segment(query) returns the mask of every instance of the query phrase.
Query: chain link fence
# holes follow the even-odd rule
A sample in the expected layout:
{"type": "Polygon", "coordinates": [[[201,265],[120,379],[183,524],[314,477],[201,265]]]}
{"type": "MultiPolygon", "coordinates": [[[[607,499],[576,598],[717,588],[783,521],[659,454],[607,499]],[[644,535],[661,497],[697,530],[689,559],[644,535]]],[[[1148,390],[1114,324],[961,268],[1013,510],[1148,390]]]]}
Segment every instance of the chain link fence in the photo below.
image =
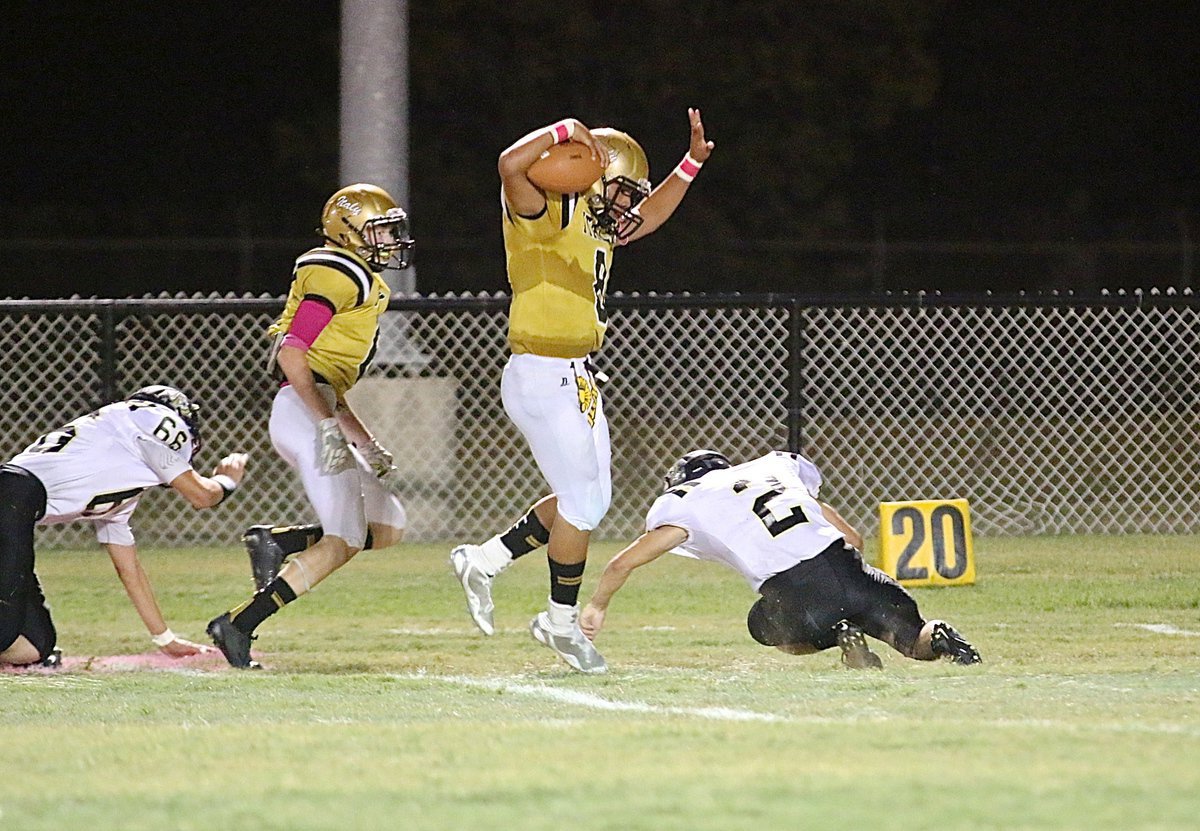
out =
{"type": "MultiPolygon", "coordinates": [[[[1016,297],[865,296],[861,298],[613,296],[608,343],[596,363],[611,379],[602,387],[613,436],[614,505],[597,534],[620,540],[637,535],[666,465],[691,448],[713,447],[740,461],[780,447],[804,450],[826,473],[826,495],[853,523],[874,533],[880,500],[969,498],[978,534],[1191,532],[1200,513],[1199,298],[1185,295],[1016,297]]],[[[133,522],[140,542],[154,545],[233,544],[248,524],[308,521],[313,517],[295,479],[269,446],[267,419],[273,388],[264,371],[265,330],[282,305],[277,298],[198,299],[0,301],[0,348],[5,406],[0,412],[0,458],[7,459],[50,429],[149,383],[173,383],[203,403],[205,444],[195,463],[206,474],[222,453],[243,449],[253,456],[248,480],[236,497],[215,510],[198,512],[164,489],[147,492],[133,522]]],[[[410,540],[479,540],[504,527],[546,489],[521,437],[503,412],[498,389],[504,362],[507,297],[394,298],[376,364],[350,398],[405,472],[410,540]]],[[[90,528],[78,525],[44,529],[41,545],[67,547],[91,544],[90,528]]]]}

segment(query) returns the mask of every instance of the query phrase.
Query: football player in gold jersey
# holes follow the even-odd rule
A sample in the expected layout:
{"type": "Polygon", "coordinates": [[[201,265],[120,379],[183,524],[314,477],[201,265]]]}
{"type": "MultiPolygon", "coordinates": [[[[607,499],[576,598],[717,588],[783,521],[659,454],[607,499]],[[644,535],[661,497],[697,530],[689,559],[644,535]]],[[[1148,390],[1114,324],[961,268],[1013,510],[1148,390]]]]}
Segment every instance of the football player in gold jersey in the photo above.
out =
{"type": "Polygon", "coordinates": [[[579,627],[577,601],[591,533],[607,512],[611,499],[609,430],[590,356],[601,348],[608,322],[605,299],[615,249],[655,232],[673,213],[715,145],[706,139],[699,109],[689,109],[690,148],[673,172],[651,191],[647,157],[631,136],[611,128],[590,129],[572,117],[533,131],[502,152],[498,166],[502,184],[502,217],[508,276],[512,290],[508,339],[512,354],[503,373],[501,396],[507,413],[523,434],[551,491],[506,531],[479,545],[459,545],[449,559],[466,595],[469,614],[486,635],[494,632],[491,580],[517,558],[546,544],[551,581],[548,607],[530,622],[530,633],[579,672],[604,673],[607,664],[579,627]],[[551,145],[571,140],[585,144],[605,169],[602,177],[585,193],[561,194],[545,192],[533,184],[526,172],[551,145]]]}
{"type": "Polygon", "coordinates": [[[405,511],[395,492],[398,478],[390,454],[378,444],[347,403],[345,395],[371,364],[377,344],[380,315],[387,309],[390,292],[380,273],[388,267],[407,268],[413,245],[407,215],[385,191],[371,184],[354,184],[334,192],[324,207],[319,231],[326,243],[299,256],[283,312],[268,332],[275,337],[272,359],[282,385],[273,402],[268,431],[276,451],[298,474],[320,524],[288,527],[255,526],[244,535],[259,591],[245,603],[211,621],[207,631],[232,665],[249,668],[251,635],[262,621],[319,583],[364,548],[381,549],[400,540],[406,522],[405,511]]]}

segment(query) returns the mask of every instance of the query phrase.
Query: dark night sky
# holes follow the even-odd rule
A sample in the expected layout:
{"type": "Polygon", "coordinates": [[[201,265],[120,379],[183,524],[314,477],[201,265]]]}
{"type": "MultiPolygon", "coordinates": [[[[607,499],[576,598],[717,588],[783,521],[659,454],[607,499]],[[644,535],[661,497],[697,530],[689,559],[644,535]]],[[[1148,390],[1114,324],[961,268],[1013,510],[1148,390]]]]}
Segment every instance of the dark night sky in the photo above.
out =
{"type": "MultiPolygon", "coordinates": [[[[336,134],[307,113],[336,111],[338,7],[333,0],[284,4],[258,1],[239,4],[41,2],[7,2],[0,51],[5,119],[0,127],[5,173],[0,196],[1,235],[21,253],[67,263],[30,286],[11,259],[0,272],[0,296],[135,295],[161,289],[282,291],[277,276],[191,277],[186,256],[143,256],[115,266],[94,246],[68,247],[69,257],[28,240],[236,236],[240,229],[287,240],[286,250],[257,271],[284,271],[309,231],[336,159],[336,134]],[[270,177],[259,160],[283,147],[295,175],[270,177]],[[121,276],[90,285],[86,273],[117,267],[121,276]]],[[[942,78],[930,106],[901,117],[845,178],[846,198],[868,220],[859,237],[882,233],[891,239],[1128,241],[1173,243],[1196,235],[1200,145],[1200,16],[1194,3],[1142,1],[1084,3],[951,2],[938,7],[927,43],[942,78]]],[[[492,270],[477,283],[426,268],[423,290],[499,289],[503,273],[492,270]]],[[[742,157],[726,143],[713,160],[754,172],[770,161],[742,157]]],[[[422,205],[413,209],[426,252],[450,242],[420,223],[422,205]]],[[[496,150],[535,124],[497,124],[496,150]]],[[[421,2],[413,2],[412,37],[423,37],[421,2]]],[[[414,197],[455,198],[414,182],[414,197]]],[[[481,246],[499,264],[496,239],[481,246]]],[[[414,122],[413,133],[445,127],[414,122]]],[[[708,124],[719,144],[722,126],[708,124]]],[[[487,25],[470,36],[487,39],[487,25]]]]}

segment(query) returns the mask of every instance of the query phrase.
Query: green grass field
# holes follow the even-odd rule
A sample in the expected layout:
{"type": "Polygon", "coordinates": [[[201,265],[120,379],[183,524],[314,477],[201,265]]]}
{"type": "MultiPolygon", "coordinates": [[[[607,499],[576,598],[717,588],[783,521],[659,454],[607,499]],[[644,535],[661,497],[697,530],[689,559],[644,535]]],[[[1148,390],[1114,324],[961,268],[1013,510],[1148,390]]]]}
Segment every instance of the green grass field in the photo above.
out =
{"type": "MultiPolygon", "coordinates": [[[[546,567],[538,556],[519,563],[496,584],[498,635],[486,639],[472,627],[441,547],[412,545],[365,555],[264,625],[257,646],[267,671],[61,671],[57,674],[0,675],[5,745],[0,761],[0,829],[290,829],[456,829],[513,830],[873,828],[912,829],[1193,829],[1200,826],[1200,552],[1193,537],[1046,537],[977,540],[977,586],[914,590],[926,616],[948,618],[981,649],[985,663],[977,668],[909,661],[878,643],[884,673],[842,670],[835,651],[793,658],[753,643],[743,621],[754,596],[735,573],[669,557],[638,572],[614,602],[600,644],[612,668],[604,678],[575,675],[529,637],[525,623],[545,603],[546,567]]],[[[152,650],[102,551],[42,553],[39,568],[68,656],[103,656],[152,650]]],[[[243,552],[231,549],[144,552],[144,559],[172,628],[199,641],[205,621],[247,596],[251,585],[243,552]]],[[[584,587],[585,598],[614,546],[597,546],[584,587]]]]}

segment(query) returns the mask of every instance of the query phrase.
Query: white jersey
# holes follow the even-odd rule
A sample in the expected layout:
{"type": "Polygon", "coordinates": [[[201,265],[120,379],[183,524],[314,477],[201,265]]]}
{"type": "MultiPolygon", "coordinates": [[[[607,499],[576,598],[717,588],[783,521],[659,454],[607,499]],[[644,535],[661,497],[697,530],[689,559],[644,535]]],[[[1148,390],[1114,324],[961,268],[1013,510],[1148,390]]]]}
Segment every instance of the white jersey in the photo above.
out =
{"type": "Polygon", "coordinates": [[[10,461],[40,479],[47,493],[46,514],[38,524],[47,525],[83,520],[95,522],[99,542],[131,545],[135,542],[128,523],[141,493],[149,487],[165,485],[192,468],[190,462],[193,438],[180,416],[171,408],[148,401],[124,401],[111,404],[44,435],[10,461]]]}
{"type": "Polygon", "coordinates": [[[817,497],[821,483],[820,473],[810,460],[795,454],[776,452],[729,469],[718,469],[667,491],[654,502],[647,516],[647,531],[667,525],[682,528],[689,536],[672,554],[723,563],[739,571],[756,591],[769,578],[819,554],[844,535],[824,517],[817,497]]]}

